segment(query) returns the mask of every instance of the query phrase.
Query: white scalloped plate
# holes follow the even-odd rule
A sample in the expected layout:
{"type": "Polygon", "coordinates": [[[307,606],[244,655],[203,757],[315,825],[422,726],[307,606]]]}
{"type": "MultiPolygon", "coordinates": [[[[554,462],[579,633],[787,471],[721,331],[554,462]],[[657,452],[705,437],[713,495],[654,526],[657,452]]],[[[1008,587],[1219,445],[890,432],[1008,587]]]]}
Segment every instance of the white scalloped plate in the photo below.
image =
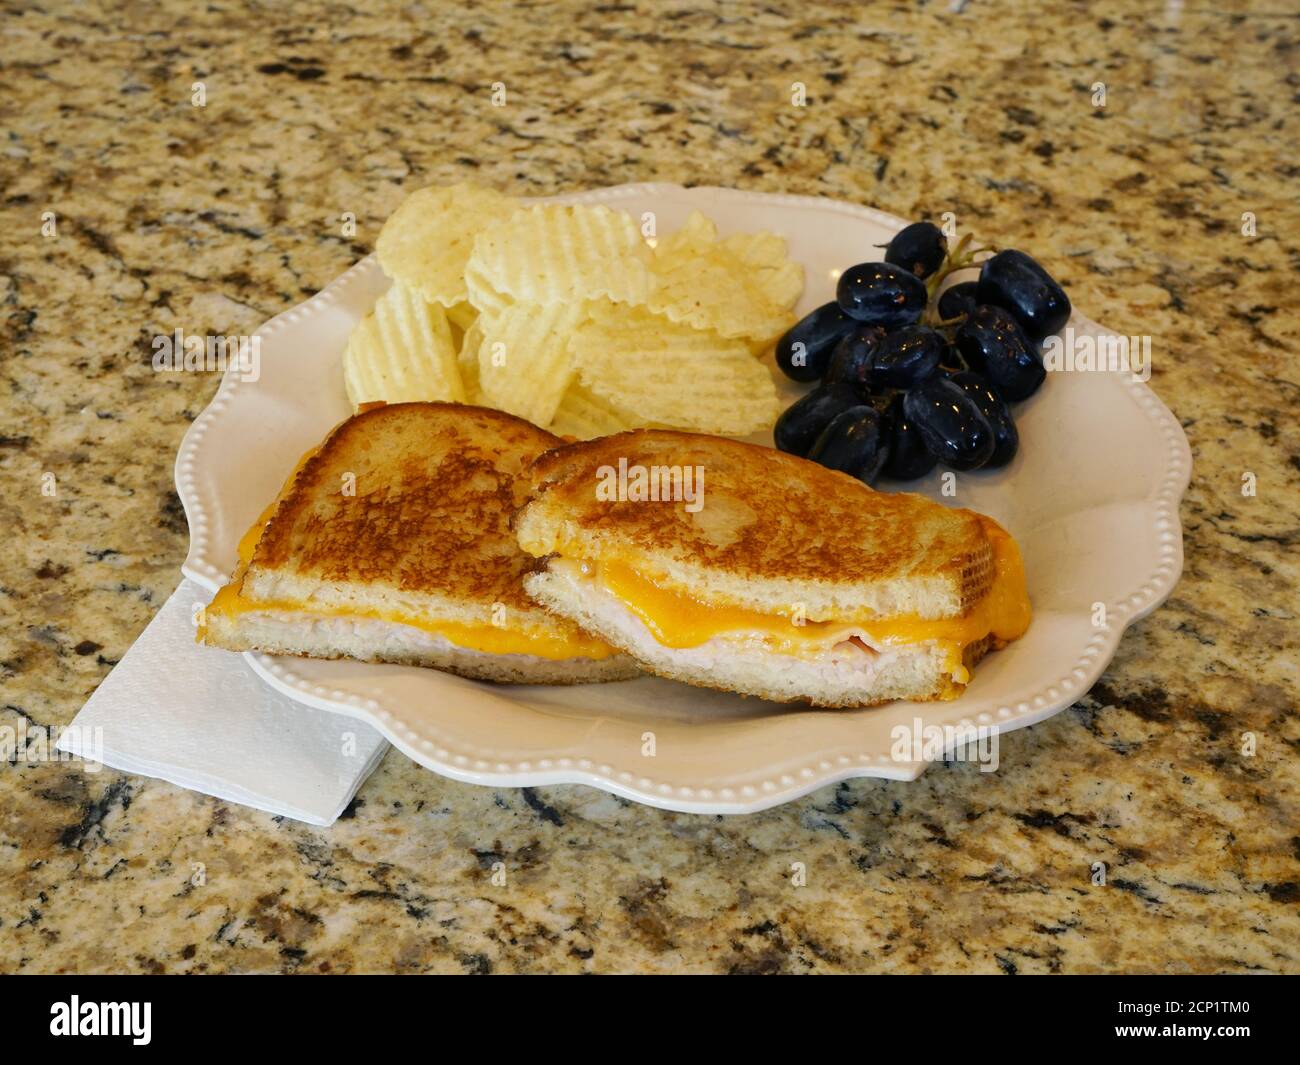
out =
{"type": "MultiPolygon", "coordinates": [[[[947,504],[972,507],[1001,521],[1021,543],[1036,617],[1026,637],[983,661],[966,693],[956,701],[834,712],[797,709],[683,686],[655,678],[580,687],[497,687],[417,668],[247,655],[254,669],[270,684],[304,703],[366,720],[418,763],[458,780],[493,786],[585,783],[663,808],[706,813],[744,813],[783,803],[830,783],[864,775],[913,780],[926,763],[891,758],[891,729],[900,724],[1024,727],[1055,714],[1086,693],[1112,658],[1124,627],[1157,607],[1173,589],[1183,565],[1178,503],[1190,477],[1191,457],[1182,428],[1153,392],[1126,373],[1058,373],[1016,413],[1023,446],[1010,469],[959,476],[956,499],[940,496],[938,474],[909,486],[947,504]],[[1108,626],[1093,626],[1095,603],[1106,603],[1108,626]],[[654,733],[653,755],[646,755],[646,733],[654,733]]],[[[281,485],[297,458],[349,412],[339,364],[348,333],[388,285],[372,256],[351,269],[313,298],[263,326],[261,378],[244,384],[228,373],[212,402],[184,436],[175,476],[192,532],[184,573],[214,592],[234,566],[237,541],[281,485]]],[[[801,314],[830,298],[840,268],[872,257],[903,221],[870,209],[822,199],[646,183],[557,198],[563,202],[609,203],[636,214],[653,211],[661,232],[673,230],[696,207],[715,220],[722,232],[772,230],[788,239],[791,255],[808,269],[801,314]]],[[[1075,333],[1101,329],[1075,314],[1075,333]]]]}

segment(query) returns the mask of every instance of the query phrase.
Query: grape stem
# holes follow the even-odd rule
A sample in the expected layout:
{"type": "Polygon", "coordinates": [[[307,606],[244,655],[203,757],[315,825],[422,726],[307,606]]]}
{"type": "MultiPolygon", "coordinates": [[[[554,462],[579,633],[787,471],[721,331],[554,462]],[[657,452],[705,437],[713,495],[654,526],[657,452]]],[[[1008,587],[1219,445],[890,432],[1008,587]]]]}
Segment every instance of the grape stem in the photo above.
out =
{"type": "Polygon", "coordinates": [[[958,241],[957,245],[948,251],[942,264],[927,281],[927,306],[923,316],[923,323],[935,328],[958,324],[966,318],[964,314],[952,319],[939,319],[936,297],[944,281],[953,273],[976,265],[976,256],[989,252],[995,253],[998,249],[992,245],[983,245],[970,248],[971,235],[967,234],[958,241]]]}

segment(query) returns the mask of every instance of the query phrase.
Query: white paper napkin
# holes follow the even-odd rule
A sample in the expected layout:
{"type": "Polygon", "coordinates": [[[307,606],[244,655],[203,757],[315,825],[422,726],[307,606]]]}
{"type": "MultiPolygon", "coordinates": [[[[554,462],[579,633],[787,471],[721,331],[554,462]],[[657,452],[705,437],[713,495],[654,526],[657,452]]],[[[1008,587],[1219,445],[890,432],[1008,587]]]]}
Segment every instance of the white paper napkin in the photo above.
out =
{"type": "Polygon", "coordinates": [[[268,686],[252,672],[241,655],[197,646],[192,618],[194,604],[208,602],[209,594],[187,578],[181,584],[59,738],[58,748],[127,772],[164,779],[179,786],[316,825],[332,824],[389,748],[382,736],[362,721],[299,704],[268,686]]]}

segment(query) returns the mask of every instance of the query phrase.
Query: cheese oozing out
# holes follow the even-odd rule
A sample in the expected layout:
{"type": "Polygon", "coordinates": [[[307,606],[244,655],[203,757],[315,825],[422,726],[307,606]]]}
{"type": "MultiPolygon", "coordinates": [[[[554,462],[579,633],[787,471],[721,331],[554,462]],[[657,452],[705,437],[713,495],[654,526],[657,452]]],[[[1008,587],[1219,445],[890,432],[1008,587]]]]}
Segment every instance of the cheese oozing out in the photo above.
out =
{"type": "MultiPolygon", "coordinates": [[[[614,649],[598,638],[579,632],[567,635],[555,630],[525,629],[433,619],[396,612],[334,607],[283,599],[267,600],[249,598],[243,591],[244,579],[260,539],[278,504],[278,499],[267,507],[241,539],[237,548],[238,564],[229,582],[217,592],[203,614],[232,617],[251,612],[294,612],[302,615],[304,622],[322,618],[361,618],[408,626],[442,638],[461,648],[491,654],[522,654],[553,660],[572,658],[603,659],[614,655],[614,649]]],[[[314,450],[302,457],[286,482],[285,491],[314,450]]],[[[200,623],[197,639],[203,643],[205,627],[200,623]]]]}
{"type": "MultiPolygon", "coordinates": [[[[961,617],[926,619],[915,616],[871,617],[847,621],[816,621],[731,606],[719,606],[666,584],[625,561],[613,559],[581,563],[578,570],[631,611],[661,645],[676,649],[697,647],[713,639],[761,639],[774,652],[813,658],[850,639],[878,649],[936,642],[944,647],[954,675],[965,673],[962,662],[966,647],[992,635],[998,646],[1021,637],[1028,627],[1032,615],[1019,548],[1009,534],[989,518],[981,520],[993,550],[994,576],[989,592],[961,617]]],[[[555,559],[551,565],[574,566],[571,562],[555,559]]]]}

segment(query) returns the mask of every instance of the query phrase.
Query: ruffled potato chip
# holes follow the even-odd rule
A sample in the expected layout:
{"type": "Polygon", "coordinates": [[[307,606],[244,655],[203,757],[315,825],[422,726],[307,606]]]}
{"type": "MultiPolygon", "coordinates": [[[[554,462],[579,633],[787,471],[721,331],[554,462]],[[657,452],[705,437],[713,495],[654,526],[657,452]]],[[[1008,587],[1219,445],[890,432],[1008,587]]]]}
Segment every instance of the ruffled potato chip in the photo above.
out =
{"type": "MultiPolygon", "coordinates": [[[[782,241],[780,262],[775,259],[776,246],[769,242],[718,242],[715,225],[698,212],[693,212],[681,229],[663,239],[655,249],[652,266],[656,284],[646,306],[671,320],[727,338],[754,341],[761,351],[795,322],[790,308],[800,292],[795,291],[790,299],[791,271],[786,268],[782,241]]],[[[801,291],[803,270],[796,268],[801,291]]]]}
{"type": "Polygon", "coordinates": [[[442,306],[425,301],[420,293],[396,281],[353,331],[343,357],[345,387],[354,407],[368,402],[441,401],[464,402],[465,395],[456,361],[456,352],[450,327],[442,306]]]}
{"type": "Polygon", "coordinates": [[[480,316],[479,323],[482,335],[478,361],[479,383],[484,399],[492,406],[524,418],[539,426],[545,426],[552,421],[563,397],[575,375],[571,345],[573,334],[586,316],[586,307],[580,303],[554,303],[547,305],[515,303],[499,313],[480,316]]]}
{"type": "Polygon", "coordinates": [[[631,215],[602,206],[574,206],[540,205],[524,209],[480,232],[467,268],[486,287],[517,302],[538,305],[579,302],[600,297],[629,304],[645,303],[653,287],[650,269],[651,255],[631,215]]]}
{"type": "Polygon", "coordinates": [[[629,425],[672,427],[741,437],[771,427],[780,408],[774,383],[766,367],[754,358],[744,341],[721,337],[637,308],[598,305],[592,309],[591,320],[579,328],[571,344],[580,384],[629,425]]]}
{"type": "Polygon", "coordinates": [[[448,187],[428,187],[410,194],[385,222],[376,243],[377,256],[385,273],[421,293],[427,301],[451,307],[468,300],[464,278],[465,268],[478,233],[491,224],[510,215],[519,207],[514,201],[492,190],[462,182],[448,187]]]}
{"type": "Polygon", "coordinates": [[[634,423],[615,409],[613,405],[600,399],[579,383],[574,382],[564,394],[548,429],[556,435],[583,440],[609,435],[634,427],[634,423]]]}

